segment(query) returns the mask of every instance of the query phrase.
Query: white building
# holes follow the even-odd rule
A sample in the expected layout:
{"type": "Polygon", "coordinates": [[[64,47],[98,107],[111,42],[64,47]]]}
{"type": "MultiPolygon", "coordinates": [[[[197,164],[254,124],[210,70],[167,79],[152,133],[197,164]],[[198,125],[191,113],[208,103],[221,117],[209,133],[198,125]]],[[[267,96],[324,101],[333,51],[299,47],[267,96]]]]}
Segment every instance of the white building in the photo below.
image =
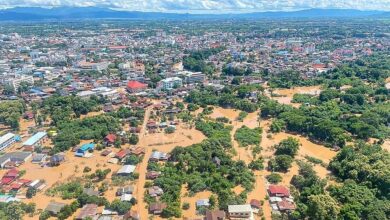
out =
{"type": "Polygon", "coordinates": [[[199,83],[203,83],[206,79],[206,75],[200,72],[194,72],[184,71],[179,74],[182,74],[185,78],[185,82],[188,84],[199,83]]]}
{"type": "Polygon", "coordinates": [[[174,88],[181,87],[182,85],[182,79],[178,77],[170,77],[172,78],[168,78],[161,80],[158,84],[158,88],[160,89],[169,90],[174,88]]]}
{"type": "Polygon", "coordinates": [[[245,204],[247,205],[230,205],[228,206],[228,210],[229,216],[231,220],[254,220],[254,218],[252,208],[250,204],[245,204]]]}
{"type": "Polygon", "coordinates": [[[14,143],[15,143],[16,139],[15,141],[15,134],[11,133],[8,133],[0,137],[0,151],[1,151],[9,147],[14,143]]]}

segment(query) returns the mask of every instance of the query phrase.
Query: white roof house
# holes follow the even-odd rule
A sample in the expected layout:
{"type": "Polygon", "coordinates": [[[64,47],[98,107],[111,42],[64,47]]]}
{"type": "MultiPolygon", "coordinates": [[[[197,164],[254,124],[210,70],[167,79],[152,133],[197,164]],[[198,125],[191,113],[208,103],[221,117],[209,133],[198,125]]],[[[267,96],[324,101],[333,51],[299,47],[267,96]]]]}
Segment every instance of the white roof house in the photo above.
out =
{"type": "Polygon", "coordinates": [[[254,220],[252,208],[250,204],[246,204],[244,205],[229,205],[228,208],[229,216],[231,220],[235,220],[237,219],[244,220],[254,220]]]}
{"type": "Polygon", "coordinates": [[[250,204],[246,204],[244,205],[229,205],[228,208],[229,213],[242,212],[252,212],[252,208],[251,208],[250,204]]]}
{"type": "Polygon", "coordinates": [[[12,145],[15,141],[15,134],[11,133],[8,133],[0,137],[0,150],[2,150],[12,145]]]}
{"type": "Polygon", "coordinates": [[[127,175],[133,173],[136,167],[133,165],[125,165],[119,169],[117,173],[119,175],[127,175]]]}

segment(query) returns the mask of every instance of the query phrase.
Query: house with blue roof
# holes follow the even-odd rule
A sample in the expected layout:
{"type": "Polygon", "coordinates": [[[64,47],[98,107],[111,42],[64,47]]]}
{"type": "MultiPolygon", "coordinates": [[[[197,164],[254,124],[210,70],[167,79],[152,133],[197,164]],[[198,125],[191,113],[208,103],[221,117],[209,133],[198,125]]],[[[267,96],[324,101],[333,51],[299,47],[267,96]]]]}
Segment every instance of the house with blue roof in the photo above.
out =
{"type": "Polygon", "coordinates": [[[38,146],[43,144],[46,140],[47,136],[47,133],[45,132],[38,132],[35,134],[26,141],[23,143],[23,147],[27,147],[34,148],[38,146]]]}
{"type": "Polygon", "coordinates": [[[82,157],[84,157],[87,152],[93,150],[94,150],[95,146],[95,144],[93,143],[87,143],[89,144],[85,144],[80,147],[75,153],[75,156],[82,157]]]}

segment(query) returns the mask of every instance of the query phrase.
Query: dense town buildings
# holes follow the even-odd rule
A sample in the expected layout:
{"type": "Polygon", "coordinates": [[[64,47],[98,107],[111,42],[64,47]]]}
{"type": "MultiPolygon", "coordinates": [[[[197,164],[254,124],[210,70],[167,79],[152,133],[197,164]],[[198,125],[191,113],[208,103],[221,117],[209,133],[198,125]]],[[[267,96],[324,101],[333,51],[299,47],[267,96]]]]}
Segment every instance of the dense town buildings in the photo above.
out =
{"type": "MultiPolygon", "coordinates": [[[[3,171],[0,188],[6,195],[0,198],[0,202],[27,201],[39,202],[40,214],[64,219],[64,212],[77,219],[147,219],[159,214],[162,218],[222,220],[220,219],[271,219],[271,215],[289,216],[302,209],[303,200],[297,192],[300,184],[307,184],[301,176],[311,174],[310,170],[301,174],[302,161],[310,162],[323,179],[328,179],[328,166],[339,150],[356,137],[376,143],[382,143],[388,127],[386,103],[390,81],[379,81],[388,64],[378,64],[375,71],[361,71],[351,76],[352,68],[364,66],[373,54],[387,54],[390,48],[388,23],[356,20],[334,21],[321,20],[311,21],[290,19],[281,21],[256,20],[184,21],[94,21],[32,24],[16,27],[8,23],[0,27],[0,102],[7,103],[0,113],[0,167],[3,171]],[[293,137],[300,141],[301,151],[277,156],[279,144],[285,137],[293,137]],[[293,167],[279,168],[275,158],[289,160],[293,167]],[[381,131],[371,136],[365,131],[375,129],[381,131]],[[324,96],[322,86],[332,87],[324,96]],[[360,77],[357,84],[347,77],[360,77]],[[305,133],[309,123],[318,123],[305,133]],[[239,136],[242,130],[255,133],[239,136]],[[358,93],[367,90],[368,98],[358,93]],[[344,64],[342,75],[336,71],[344,64]],[[375,80],[366,78],[366,72],[370,74],[375,80]],[[253,138],[254,144],[244,145],[253,138]],[[291,189],[293,177],[296,185],[291,189]],[[362,30],[355,27],[361,24],[362,30]]],[[[308,183],[323,188],[321,180],[310,176],[308,183]]]]}

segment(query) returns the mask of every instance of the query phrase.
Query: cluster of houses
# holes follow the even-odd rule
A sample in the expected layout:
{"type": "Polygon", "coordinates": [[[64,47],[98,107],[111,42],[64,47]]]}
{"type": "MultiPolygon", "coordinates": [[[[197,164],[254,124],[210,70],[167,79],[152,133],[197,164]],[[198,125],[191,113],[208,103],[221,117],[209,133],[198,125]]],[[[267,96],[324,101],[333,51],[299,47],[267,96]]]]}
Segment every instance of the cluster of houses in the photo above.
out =
{"type": "Polygon", "coordinates": [[[292,197],[288,188],[283,186],[277,185],[271,185],[268,187],[268,191],[269,199],[273,212],[280,213],[288,213],[292,212],[296,208],[293,197],[292,197]]]}
{"type": "Polygon", "coordinates": [[[23,172],[17,169],[13,168],[13,169],[6,170],[8,171],[1,177],[0,184],[1,190],[8,195],[7,200],[2,202],[19,201],[20,199],[15,197],[16,194],[22,191],[26,191],[28,188],[32,188],[36,190],[36,191],[40,191],[46,187],[45,181],[40,179],[34,180],[33,181],[28,179],[22,178],[23,176],[23,172]]]}

